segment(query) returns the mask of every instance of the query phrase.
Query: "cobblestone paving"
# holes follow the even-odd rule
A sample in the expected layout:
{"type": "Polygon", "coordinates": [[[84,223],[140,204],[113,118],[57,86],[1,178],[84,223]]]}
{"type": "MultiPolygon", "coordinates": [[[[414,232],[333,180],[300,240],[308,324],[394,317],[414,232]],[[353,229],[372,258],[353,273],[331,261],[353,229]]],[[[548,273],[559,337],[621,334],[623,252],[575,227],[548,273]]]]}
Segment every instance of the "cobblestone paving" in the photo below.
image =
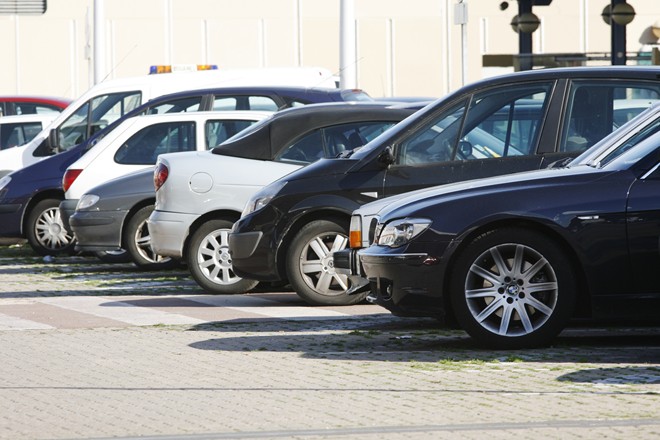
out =
{"type": "MultiPolygon", "coordinates": [[[[310,319],[302,320],[251,312],[234,319],[220,314],[185,325],[147,325],[94,323],[88,327],[0,330],[0,439],[54,439],[117,438],[168,439],[411,439],[660,439],[660,328],[603,328],[577,327],[566,330],[551,348],[500,352],[479,348],[462,332],[439,329],[433,320],[395,318],[386,313],[374,313],[373,306],[352,308],[346,319],[316,319],[310,306],[310,319]]],[[[16,250],[0,256],[0,321],[11,318],[16,301],[51,300],[120,296],[123,303],[133,295],[140,298],[185,298],[203,295],[182,271],[142,274],[129,267],[100,266],[80,257],[44,262],[16,250]]],[[[301,306],[283,292],[261,292],[254,301],[262,301],[270,295],[284,302],[283,309],[301,306]]],[[[243,305],[253,297],[242,295],[223,300],[243,305]]],[[[205,316],[193,308],[176,310],[187,316],[205,316]]],[[[149,301],[142,308],[151,309],[149,301]]]]}

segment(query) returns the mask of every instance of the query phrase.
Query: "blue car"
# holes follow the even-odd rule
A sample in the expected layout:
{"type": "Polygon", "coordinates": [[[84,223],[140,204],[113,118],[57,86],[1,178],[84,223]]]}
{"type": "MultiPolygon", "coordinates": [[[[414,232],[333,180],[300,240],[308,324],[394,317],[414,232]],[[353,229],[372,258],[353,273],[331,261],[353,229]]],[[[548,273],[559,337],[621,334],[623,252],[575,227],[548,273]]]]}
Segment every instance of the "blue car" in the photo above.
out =
{"type": "MultiPolygon", "coordinates": [[[[370,96],[360,90],[294,87],[233,87],[187,91],[158,97],[142,105],[91,137],[86,141],[66,151],[58,153],[39,162],[0,178],[0,237],[11,238],[26,238],[34,251],[41,255],[54,255],[73,251],[75,243],[74,236],[67,228],[60,212],[60,204],[64,198],[63,181],[66,169],[108,133],[126,118],[142,114],[150,114],[213,110],[275,110],[317,102],[370,101],[370,96]]],[[[74,211],[75,207],[64,204],[62,208],[70,214],[74,211]]],[[[49,137],[57,140],[57,132],[49,137]]]]}

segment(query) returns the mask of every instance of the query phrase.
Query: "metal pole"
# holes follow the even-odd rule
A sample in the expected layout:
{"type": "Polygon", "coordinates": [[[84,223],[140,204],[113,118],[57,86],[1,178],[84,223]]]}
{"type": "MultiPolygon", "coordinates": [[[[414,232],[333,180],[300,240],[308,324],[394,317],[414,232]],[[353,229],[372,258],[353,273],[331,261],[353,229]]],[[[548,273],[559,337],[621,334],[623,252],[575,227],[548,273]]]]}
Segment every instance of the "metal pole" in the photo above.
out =
{"type": "Polygon", "coordinates": [[[105,76],[105,33],[104,20],[104,0],[94,0],[94,51],[93,55],[94,65],[94,84],[97,84],[103,80],[105,76]]]}
{"type": "Polygon", "coordinates": [[[459,0],[454,9],[454,23],[461,25],[461,71],[462,85],[465,85],[467,74],[467,36],[468,8],[467,2],[463,0],[459,0]]]}
{"type": "MultiPolygon", "coordinates": [[[[528,32],[524,32],[520,30],[518,33],[519,39],[520,69],[521,71],[533,69],[532,54],[532,34],[528,32]]],[[[520,17],[525,13],[532,13],[532,0],[518,0],[518,16],[520,17]]]]}
{"type": "Polygon", "coordinates": [[[354,0],[341,0],[340,7],[340,87],[350,89],[357,87],[356,50],[356,36],[355,25],[354,4],[354,0]]]}
{"type": "MultiPolygon", "coordinates": [[[[626,46],[626,26],[615,23],[614,19],[610,18],[611,32],[611,65],[626,65],[627,61],[626,46]]],[[[611,0],[611,9],[613,11],[615,4],[626,3],[626,0],[611,0]]]]}

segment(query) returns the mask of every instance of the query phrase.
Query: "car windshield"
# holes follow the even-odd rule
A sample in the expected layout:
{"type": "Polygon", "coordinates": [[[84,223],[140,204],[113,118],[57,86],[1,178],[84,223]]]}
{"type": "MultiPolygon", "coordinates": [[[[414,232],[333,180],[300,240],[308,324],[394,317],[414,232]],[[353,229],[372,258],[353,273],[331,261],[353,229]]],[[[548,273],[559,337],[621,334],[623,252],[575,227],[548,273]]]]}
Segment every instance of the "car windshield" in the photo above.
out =
{"type": "Polygon", "coordinates": [[[437,110],[437,106],[430,104],[409,116],[372,140],[363,146],[355,150],[353,154],[346,154],[340,157],[345,158],[350,157],[351,159],[360,160],[368,156],[374,151],[381,150],[381,146],[385,144],[398,135],[398,133],[404,133],[419,121],[425,119],[430,114],[437,110]]]}
{"type": "MultiPolygon", "coordinates": [[[[660,124],[657,123],[652,125],[656,128],[654,131],[645,131],[649,134],[646,137],[640,138],[633,148],[624,149],[618,149],[613,152],[617,155],[612,154],[607,156],[605,160],[601,161],[598,166],[603,168],[622,169],[627,169],[636,164],[641,160],[660,150],[660,124]]],[[[651,160],[652,166],[658,162],[656,158],[651,160]]]]}

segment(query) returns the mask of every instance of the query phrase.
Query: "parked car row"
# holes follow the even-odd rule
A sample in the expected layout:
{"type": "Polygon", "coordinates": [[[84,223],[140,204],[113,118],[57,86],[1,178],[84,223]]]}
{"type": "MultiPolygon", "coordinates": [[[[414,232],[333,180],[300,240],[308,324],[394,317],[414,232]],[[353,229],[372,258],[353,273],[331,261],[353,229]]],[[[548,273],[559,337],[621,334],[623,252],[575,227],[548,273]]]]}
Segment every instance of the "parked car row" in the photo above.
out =
{"type": "Polygon", "coordinates": [[[248,199],[265,185],[320,158],[334,157],[360,147],[418,110],[420,105],[393,105],[373,103],[340,103],[318,104],[281,111],[258,123],[209,152],[160,155],[155,171],[156,193],[156,209],[150,216],[148,226],[152,239],[152,247],[157,254],[185,260],[194,279],[208,291],[215,293],[243,293],[258,284],[252,279],[242,279],[234,274],[228,247],[228,234],[233,224],[239,217],[248,199]]]}
{"type": "MultiPolygon", "coordinates": [[[[285,72],[275,69],[276,77],[270,77],[273,69],[266,69],[258,75],[252,74],[241,79],[231,72],[225,74],[210,72],[187,73],[176,76],[158,75],[135,79],[122,79],[99,84],[84,94],[29,144],[0,152],[0,167],[9,175],[0,182],[0,237],[26,238],[35,251],[43,255],[51,255],[72,250],[75,245],[74,236],[63,222],[59,207],[64,198],[63,179],[69,183],[76,172],[72,171],[64,178],[68,168],[88,152],[107,135],[120,127],[127,119],[137,115],[221,110],[270,111],[317,102],[352,101],[372,100],[364,91],[310,87],[313,81],[320,81],[317,71],[290,72],[286,79],[280,79],[285,72]],[[196,86],[219,85],[210,89],[189,89],[191,83],[196,86]],[[140,98],[153,98],[139,107],[140,98]],[[260,85],[281,82],[288,85],[260,85]],[[178,89],[187,91],[164,94],[178,89]]],[[[65,205],[65,213],[73,212],[75,201],[65,205]]]]}
{"type": "MultiPolygon", "coordinates": [[[[432,103],[398,104],[375,102],[362,92],[338,91],[339,100],[370,100],[365,103],[312,104],[286,110],[211,112],[202,103],[217,101],[219,91],[198,102],[199,94],[164,96],[119,118],[97,134],[87,133],[86,142],[31,167],[59,158],[62,186],[48,193],[50,198],[21,197],[12,185],[39,174],[28,167],[0,178],[0,222],[5,200],[14,202],[11,211],[37,252],[80,250],[96,252],[108,259],[129,256],[138,266],[155,268],[184,262],[199,285],[211,293],[244,293],[261,281],[287,283],[310,305],[348,305],[369,299],[398,315],[431,316],[464,329],[482,343],[505,349],[546,344],[573,318],[632,317],[637,307],[649,307],[636,317],[652,319],[660,302],[650,266],[659,253],[652,184],[660,156],[653,145],[660,123],[660,69],[656,67],[556,68],[522,72],[476,82],[432,103]],[[196,113],[145,116],[152,109],[196,113]]],[[[50,146],[63,137],[50,135],[50,146]]]]}
{"type": "Polygon", "coordinates": [[[548,344],[574,317],[614,321],[658,322],[660,307],[660,280],[655,272],[660,262],[660,106],[656,105],[565,167],[441,186],[389,198],[363,206],[354,214],[363,220],[370,217],[375,224],[370,246],[357,252],[359,272],[370,281],[370,300],[401,316],[432,316],[458,326],[488,347],[517,348],[548,344]]]}
{"type": "Polygon", "coordinates": [[[573,158],[613,131],[621,122],[617,111],[630,99],[634,105],[626,117],[642,110],[639,99],[645,96],[647,106],[660,98],[660,81],[656,76],[659,68],[637,69],[611,67],[537,70],[488,79],[469,85],[426,107],[355,152],[339,158],[323,159],[287,175],[264,188],[251,199],[229,238],[234,270],[239,276],[264,281],[288,281],[302,298],[314,305],[355,303],[363,300],[367,293],[349,295],[348,277],[336,271],[331,253],[342,250],[348,244],[350,219],[353,211],[367,202],[421,188],[547,167],[556,162],[573,158]]]}

